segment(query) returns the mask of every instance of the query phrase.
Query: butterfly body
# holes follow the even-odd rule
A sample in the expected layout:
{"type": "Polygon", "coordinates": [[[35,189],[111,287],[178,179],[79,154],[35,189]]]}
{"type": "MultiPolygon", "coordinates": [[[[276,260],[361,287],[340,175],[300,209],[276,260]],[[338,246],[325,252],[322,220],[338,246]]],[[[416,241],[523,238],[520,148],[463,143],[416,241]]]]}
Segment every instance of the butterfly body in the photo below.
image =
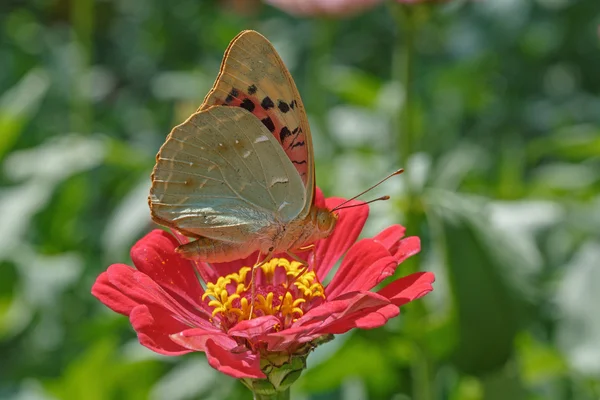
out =
{"type": "Polygon", "coordinates": [[[252,31],[244,31],[235,38],[226,51],[219,75],[213,87],[196,113],[172,130],[159,152],[153,173],[149,201],[152,217],[157,223],[170,227],[196,240],[177,248],[184,257],[209,262],[223,262],[244,258],[257,251],[269,255],[297,250],[330,235],[338,218],[333,213],[314,204],[315,194],[314,158],[310,131],[302,102],[293,80],[272,45],[261,35],[252,31]]]}
{"type": "Polygon", "coordinates": [[[306,220],[296,220],[289,222],[275,221],[267,227],[256,233],[256,242],[250,242],[240,246],[224,241],[201,237],[194,241],[179,247],[177,251],[187,259],[196,259],[208,262],[226,262],[246,258],[258,249],[263,254],[275,254],[284,253],[289,251],[296,252],[320,239],[325,238],[331,234],[336,222],[335,216],[326,209],[314,208],[306,220]],[[313,228],[319,226],[318,230],[313,228]]]}

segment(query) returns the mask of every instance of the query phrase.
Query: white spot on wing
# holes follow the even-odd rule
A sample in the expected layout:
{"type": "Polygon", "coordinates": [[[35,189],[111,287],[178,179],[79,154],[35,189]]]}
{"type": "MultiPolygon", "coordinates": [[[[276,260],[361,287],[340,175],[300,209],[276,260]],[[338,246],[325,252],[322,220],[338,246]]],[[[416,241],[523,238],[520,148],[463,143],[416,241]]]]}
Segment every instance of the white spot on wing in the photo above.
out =
{"type": "Polygon", "coordinates": [[[244,152],[243,157],[243,158],[247,158],[251,153],[252,155],[252,150],[248,150],[244,152]]]}
{"type": "Polygon", "coordinates": [[[262,135],[255,139],[254,143],[258,143],[268,141],[268,137],[264,135],[262,135]]]}
{"type": "Polygon", "coordinates": [[[292,204],[286,201],[285,201],[279,206],[278,211],[280,211],[286,206],[290,204],[292,204]]]}
{"type": "Polygon", "coordinates": [[[270,187],[273,187],[275,184],[280,183],[285,183],[289,182],[288,178],[286,177],[273,177],[273,178],[270,183],[270,187]]]}

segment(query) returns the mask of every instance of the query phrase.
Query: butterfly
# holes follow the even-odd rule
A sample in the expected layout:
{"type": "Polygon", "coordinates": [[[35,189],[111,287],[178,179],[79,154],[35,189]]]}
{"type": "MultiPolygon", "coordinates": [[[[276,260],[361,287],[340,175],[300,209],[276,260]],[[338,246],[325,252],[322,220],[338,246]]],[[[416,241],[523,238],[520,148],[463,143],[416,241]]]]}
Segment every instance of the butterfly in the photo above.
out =
{"type": "Polygon", "coordinates": [[[312,140],[305,109],[293,79],[272,44],[258,32],[247,30],[237,35],[226,50],[217,79],[199,109],[184,122],[173,129],[158,152],[153,172],[149,200],[152,219],[159,224],[174,229],[193,240],[175,249],[185,258],[209,262],[225,262],[245,258],[258,251],[267,258],[286,252],[291,255],[330,235],[336,225],[337,215],[330,210],[315,206],[315,170],[312,140]]]}

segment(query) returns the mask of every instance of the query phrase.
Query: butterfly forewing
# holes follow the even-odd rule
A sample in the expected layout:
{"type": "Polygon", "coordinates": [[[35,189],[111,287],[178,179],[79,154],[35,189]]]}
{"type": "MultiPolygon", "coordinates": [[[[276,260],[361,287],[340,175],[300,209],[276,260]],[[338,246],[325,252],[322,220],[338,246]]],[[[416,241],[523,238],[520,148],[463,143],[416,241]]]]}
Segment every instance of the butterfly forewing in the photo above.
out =
{"type": "Polygon", "coordinates": [[[254,31],[243,31],[231,43],[225,54],[217,80],[199,110],[204,110],[216,105],[222,105],[244,108],[256,116],[279,143],[281,147],[294,166],[305,187],[306,197],[299,218],[306,217],[313,202],[315,186],[314,161],[311,135],[304,107],[294,81],[274,48],[266,38],[254,31]]]}
{"type": "Polygon", "coordinates": [[[157,222],[174,228],[191,236],[201,236],[231,242],[247,242],[252,240],[261,229],[274,223],[276,218],[281,222],[289,222],[301,213],[305,200],[305,188],[301,179],[279,144],[264,125],[249,112],[241,108],[215,106],[195,114],[173,130],[157,155],[157,163],[153,172],[150,202],[153,217],[157,222]]]}

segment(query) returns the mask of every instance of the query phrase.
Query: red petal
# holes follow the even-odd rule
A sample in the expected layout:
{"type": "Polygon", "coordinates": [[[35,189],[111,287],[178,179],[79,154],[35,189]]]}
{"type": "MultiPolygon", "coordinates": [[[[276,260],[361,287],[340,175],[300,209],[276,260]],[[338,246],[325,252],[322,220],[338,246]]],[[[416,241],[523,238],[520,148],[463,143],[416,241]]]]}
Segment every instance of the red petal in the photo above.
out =
{"type": "MultiPolygon", "coordinates": [[[[210,264],[204,262],[198,261],[193,261],[195,265],[200,276],[204,282],[214,282],[218,279],[219,275],[212,267],[210,264]]],[[[185,236],[176,230],[171,228],[171,233],[177,240],[177,244],[185,244],[190,242],[189,238],[185,236]]]]}
{"type": "Polygon", "coordinates": [[[160,354],[167,355],[179,355],[188,353],[190,351],[172,341],[169,335],[178,332],[187,328],[187,326],[173,319],[164,309],[154,306],[139,305],[132,310],[130,314],[130,321],[137,333],[140,343],[146,347],[160,354]]]}
{"type": "Polygon", "coordinates": [[[316,187],[315,191],[314,204],[317,207],[322,208],[326,207],[326,201],[321,189],[317,187],[316,187]]]}
{"type": "Polygon", "coordinates": [[[391,253],[395,253],[394,252],[393,248],[397,247],[398,243],[405,233],[405,229],[403,226],[395,224],[385,229],[373,238],[377,242],[381,243],[386,249],[390,250],[391,253]]]}
{"type": "MultiPolygon", "coordinates": [[[[322,281],[339,259],[354,243],[360,234],[368,216],[369,209],[367,205],[335,211],[338,215],[338,220],[335,228],[332,234],[327,238],[317,242],[315,254],[314,268],[320,280],[322,281]]],[[[339,198],[327,198],[326,207],[331,210],[346,200],[339,198]]],[[[363,202],[355,201],[348,202],[348,205],[360,204],[363,202]]]]}
{"type": "Polygon", "coordinates": [[[213,327],[209,329],[195,328],[182,330],[177,333],[171,335],[171,340],[185,348],[194,351],[206,351],[206,340],[211,339],[218,342],[221,347],[231,350],[239,346],[237,342],[225,333],[213,327]]]}
{"type": "Polygon", "coordinates": [[[405,233],[405,228],[400,225],[392,225],[373,238],[377,242],[382,244],[396,259],[398,263],[400,263],[412,255],[417,254],[420,250],[420,239],[417,237],[409,237],[401,240],[405,233]]]}
{"type": "Polygon", "coordinates": [[[397,266],[397,262],[385,247],[381,244],[376,242],[372,239],[363,239],[354,245],[346,255],[334,277],[325,290],[327,298],[334,298],[346,292],[363,291],[370,290],[384,279],[392,274],[397,266]]]}
{"type": "Polygon", "coordinates": [[[279,318],[271,315],[263,316],[249,320],[244,320],[240,322],[228,331],[228,335],[235,337],[239,337],[247,339],[253,342],[265,334],[273,330],[273,328],[280,324],[279,318]]]}
{"type": "Polygon", "coordinates": [[[365,329],[373,329],[382,326],[390,319],[397,316],[400,312],[399,307],[393,304],[388,304],[388,305],[372,310],[365,314],[354,318],[345,318],[329,326],[324,330],[328,333],[335,334],[342,334],[354,328],[365,329]]]}
{"type": "Polygon", "coordinates": [[[433,290],[432,284],[435,280],[434,274],[430,272],[419,272],[396,280],[377,292],[388,299],[397,306],[400,306],[423,296],[433,290]]]}
{"type": "Polygon", "coordinates": [[[190,329],[172,336],[172,340],[185,347],[192,350],[205,352],[209,363],[212,367],[228,375],[238,378],[250,377],[251,378],[266,378],[260,369],[260,360],[257,354],[255,354],[248,350],[239,351],[240,347],[237,342],[225,334],[221,332],[208,331],[200,329],[190,329]]]}
{"type": "MultiPolygon", "coordinates": [[[[129,314],[131,322],[138,335],[141,344],[161,354],[173,355],[182,354],[188,352],[170,341],[169,336],[190,326],[213,327],[211,323],[201,317],[198,310],[191,310],[178,303],[146,275],[124,265],[113,265],[103,274],[102,281],[106,283],[103,287],[112,289],[108,291],[95,291],[98,298],[107,305],[119,312],[129,314]],[[121,301],[122,305],[114,304],[115,301],[121,301]],[[102,295],[107,292],[107,296],[102,295]]],[[[210,313],[206,318],[210,317],[210,313]]]]}
{"type": "MultiPolygon", "coordinates": [[[[108,271],[103,273],[99,275],[91,289],[91,293],[110,309],[118,313],[128,316],[132,310],[138,303],[123,293],[110,282],[108,271]]],[[[134,269],[124,264],[116,264],[108,268],[127,268],[133,273],[134,269]]]]}
{"type": "Polygon", "coordinates": [[[415,236],[411,236],[401,240],[396,248],[392,250],[393,255],[397,262],[401,263],[408,258],[413,255],[419,253],[420,249],[420,238],[415,236]]]}
{"type": "MultiPolygon", "coordinates": [[[[241,268],[245,266],[250,267],[254,266],[257,262],[259,253],[255,252],[246,258],[229,262],[219,263],[215,263],[211,264],[217,275],[217,279],[220,276],[225,276],[234,273],[238,273],[241,268]]],[[[207,282],[214,282],[217,280],[214,279],[207,282]]]]}
{"type": "MultiPolygon", "coordinates": [[[[122,273],[124,271],[115,270],[113,265],[107,271],[111,282],[116,288],[139,304],[157,305],[167,310],[176,318],[183,321],[192,326],[202,326],[206,324],[212,326],[208,321],[212,314],[207,310],[208,306],[204,306],[202,309],[192,306],[186,302],[180,302],[174,298],[148,276],[143,273],[134,270],[132,274],[127,275],[122,273]]],[[[127,271],[132,271],[128,267],[127,271]]]]}
{"type": "Polygon", "coordinates": [[[329,331],[329,327],[337,325],[341,321],[352,320],[356,320],[363,317],[363,316],[389,304],[388,300],[378,294],[370,292],[350,293],[345,295],[314,308],[295,322],[293,327],[279,332],[267,334],[263,339],[267,344],[269,351],[283,351],[287,350],[292,346],[298,343],[305,343],[325,333],[334,333],[329,331]]]}
{"type": "Polygon", "coordinates": [[[206,354],[208,361],[211,366],[219,371],[235,378],[267,378],[260,368],[260,359],[258,355],[248,351],[241,353],[234,353],[221,347],[213,340],[209,339],[206,344],[206,354]]]}
{"type": "Polygon", "coordinates": [[[147,275],[180,303],[186,302],[197,308],[207,308],[204,304],[199,301],[204,293],[204,291],[197,278],[194,263],[179,256],[174,249],[180,244],[171,234],[158,229],[152,231],[135,244],[131,251],[131,257],[137,269],[147,275]]]}
{"type": "MultiPolygon", "coordinates": [[[[335,312],[330,310],[331,317],[328,317],[317,331],[320,334],[330,333],[333,334],[340,334],[345,332],[354,327],[358,327],[361,324],[368,323],[371,317],[369,316],[389,306],[389,302],[384,300],[384,298],[371,292],[356,292],[352,293],[348,293],[333,300],[328,303],[339,303],[345,305],[345,309],[335,312]]],[[[327,308],[328,302],[321,307],[327,308]]],[[[384,313],[391,315],[388,310],[384,313]]],[[[299,320],[298,322],[303,323],[299,320]]]]}

